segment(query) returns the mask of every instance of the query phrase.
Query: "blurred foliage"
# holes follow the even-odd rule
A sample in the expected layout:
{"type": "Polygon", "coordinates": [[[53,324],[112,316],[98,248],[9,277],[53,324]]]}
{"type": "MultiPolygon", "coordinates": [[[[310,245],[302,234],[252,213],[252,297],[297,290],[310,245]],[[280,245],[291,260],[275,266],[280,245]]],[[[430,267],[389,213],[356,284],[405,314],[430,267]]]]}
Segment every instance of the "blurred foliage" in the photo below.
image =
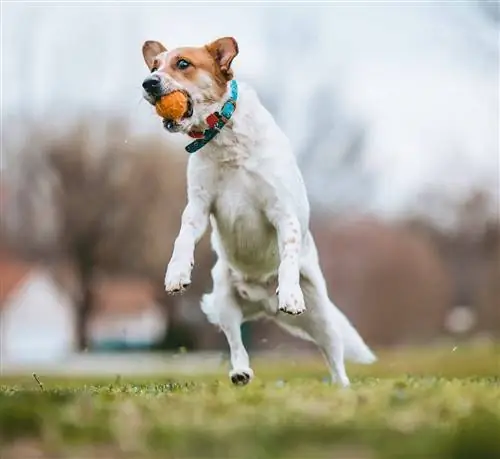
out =
{"type": "Polygon", "coordinates": [[[42,130],[34,129],[28,133],[29,138],[22,149],[13,158],[9,173],[17,179],[12,181],[10,195],[15,212],[10,220],[11,236],[20,248],[50,257],[71,258],[76,264],[83,263],[95,269],[114,272],[134,273],[159,278],[163,276],[165,258],[170,252],[172,240],[178,230],[180,213],[185,204],[185,173],[186,157],[174,153],[159,137],[132,135],[130,127],[121,119],[102,120],[102,125],[96,120],[82,119],[70,129],[60,132],[55,128],[42,130]],[[37,237],[46,219],[52,219],[51,232],[42,239],[37,237]],[[46,191],[41,199],[41,188],[46,191]]]}
{"type": "MultiPolygon", "coordinates": [[[[7,234],[12,245],[26,256],[52,262],[64,262],[71,273],[61,275],[67,279],[74,273],[76,286],[74,295],[77,311],[79,349],[87,349],[86,325],[95,305],[94,286],[101,275],[139,276],[150,280],[156,286],[158,302],[166,305],[175,302],[163,293],[164,270],[170,256],[174,239],[180,226],[180,216],[185,204],[185,180],[186,156],[178,154],[158,137],[134,134],[126,122],[120,119],[92,120],[82,119],[66,130],[34,128],[28,130],[28,138],[23,147],[7,155],[11,158],[7,180],[10,212],[6,215],[7,234]]],[[[208,253],[201,248],[196,259],[202,264],[208,253]]],[[[175,316],[170,314],[171,325],[175,325],[175,316]]]]}

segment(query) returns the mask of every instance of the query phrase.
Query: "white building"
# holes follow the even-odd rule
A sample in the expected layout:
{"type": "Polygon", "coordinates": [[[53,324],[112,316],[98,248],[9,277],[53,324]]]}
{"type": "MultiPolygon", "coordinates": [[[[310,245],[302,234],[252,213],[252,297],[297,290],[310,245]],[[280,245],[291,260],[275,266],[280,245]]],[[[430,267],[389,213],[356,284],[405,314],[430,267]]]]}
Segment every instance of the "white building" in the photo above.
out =
{"type": "Polygon", "coordinates": [[[17,268],[18,279],[13,278],[12,269],[7,274],[7,268],[0,269],[2,288],[2,295],[0,299],[0,357],[2,365],[13,363],[34,363],[58,360],[72,353],[75,348],[76,340],[74,322],[74,308],[70,297],[61,290],[47,270],[42,267],[25,265],[23,270],[17,262],[17,268]],[[11,281],[9,286],[3,283],[9,276],[11,281]]]}

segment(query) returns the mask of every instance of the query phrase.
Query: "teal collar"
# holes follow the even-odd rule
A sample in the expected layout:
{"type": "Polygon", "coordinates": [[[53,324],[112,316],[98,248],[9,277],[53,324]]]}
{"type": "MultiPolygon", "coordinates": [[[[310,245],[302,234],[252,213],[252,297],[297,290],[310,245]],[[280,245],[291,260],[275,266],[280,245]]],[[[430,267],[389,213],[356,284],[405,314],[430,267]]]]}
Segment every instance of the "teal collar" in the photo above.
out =
{"type": "Polygon", "coordinates": [[[219,112],[217,111],[209,115],[206,119],[206,121],[209,127],[203,132],[195,131],[191,131],[187,134],[191,137],[196,139],[185,147],[185,150],[189,153],[193,153],[199,150],[207,144],[211,140],[218,135],[220,131],[227,123],[232,116],[236,108],[236,102],[238,98],[238,85],[236,80],[231,80],[230,85],[231,93],[229,99],[224,104],[219,112]]]}

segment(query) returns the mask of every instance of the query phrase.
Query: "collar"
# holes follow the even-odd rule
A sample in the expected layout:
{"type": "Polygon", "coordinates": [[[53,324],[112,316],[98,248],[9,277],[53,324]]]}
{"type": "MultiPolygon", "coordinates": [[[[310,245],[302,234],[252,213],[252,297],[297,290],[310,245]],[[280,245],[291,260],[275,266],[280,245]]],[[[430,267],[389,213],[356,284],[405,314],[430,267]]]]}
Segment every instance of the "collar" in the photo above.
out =
{"type": "Polygon", "coordinates": [[[231,80],[230,85],[231,94],[228,100],[224,104],[219,112],[217,111],[209,115],[206,119],[206,121],[209,127],[203,132],[195,131],[191,131],[187,134],[196,140],[187,145],[184,149],[189,153],[194,153],[203,147],[211,140],[218,135],[220,131],[227,123],[233,114],[236,108],[236,103],[238,96],[238,86],[236,80],[231,80]]]}

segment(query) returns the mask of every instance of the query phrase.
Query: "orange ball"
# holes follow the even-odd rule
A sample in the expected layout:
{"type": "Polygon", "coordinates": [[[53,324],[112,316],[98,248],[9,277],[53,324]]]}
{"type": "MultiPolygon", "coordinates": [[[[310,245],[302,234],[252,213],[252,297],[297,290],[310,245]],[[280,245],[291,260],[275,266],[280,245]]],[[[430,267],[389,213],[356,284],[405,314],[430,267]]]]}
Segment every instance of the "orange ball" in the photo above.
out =
{"type": "Polygon", "coordinates": [[[164,118],[177,121],[181,119],[187,111],[188,107],[188,101],[186,95],[182,91],[176,90],[163,97],[157,102],[155,106],[157,114],[161,117],[164,118]]]}

